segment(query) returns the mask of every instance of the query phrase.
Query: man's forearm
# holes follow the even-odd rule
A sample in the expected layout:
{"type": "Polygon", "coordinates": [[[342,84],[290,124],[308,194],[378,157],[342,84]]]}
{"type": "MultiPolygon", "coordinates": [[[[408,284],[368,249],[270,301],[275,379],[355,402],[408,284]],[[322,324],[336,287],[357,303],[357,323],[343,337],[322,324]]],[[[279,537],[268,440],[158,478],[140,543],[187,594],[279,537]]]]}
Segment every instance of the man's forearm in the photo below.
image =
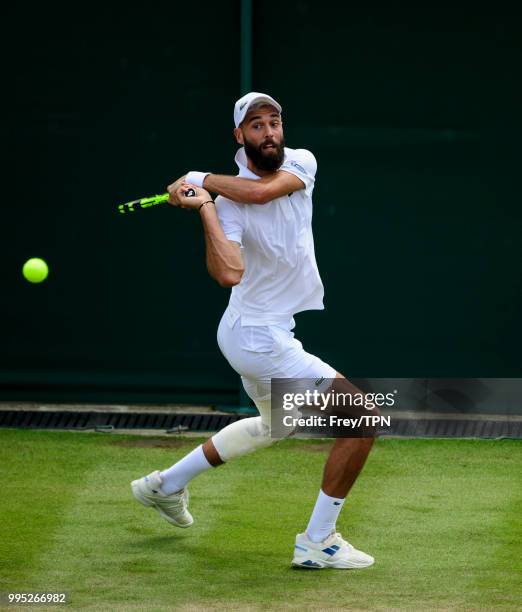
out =
{"type": "Polygon", "coordinates": [[[258,204],[264,203],[266,187],[265,182],[261,179],[249,179],[222,175],[208,174],[205,178],[203,184],[204,188],[227,198],[235,202],[258,204]]]}
{"type": "Polygon", "coordinates": [[[199,187],[203,186],[207,190],[218,194],[235,202],[243,204],[265,204],[277,198],[287,195],[305,188],[305,184],[302,179],[290,172],[280,170],[269,173],[258,179],[250,179],[238,177],[211,174],[191,171],[185,178],[187,183],[191,183],[199,187]]]}
{"type": "Polygon", "coordinates": [[[233,244],[226,238],[218,218],[214,205],[204,205],[200,213],[202,220],[204,230],[206,249],[206,260],[208,272],[221,286],[230,287],[239,283],[243,273],[244,267],[239,248],[233,244]]]}

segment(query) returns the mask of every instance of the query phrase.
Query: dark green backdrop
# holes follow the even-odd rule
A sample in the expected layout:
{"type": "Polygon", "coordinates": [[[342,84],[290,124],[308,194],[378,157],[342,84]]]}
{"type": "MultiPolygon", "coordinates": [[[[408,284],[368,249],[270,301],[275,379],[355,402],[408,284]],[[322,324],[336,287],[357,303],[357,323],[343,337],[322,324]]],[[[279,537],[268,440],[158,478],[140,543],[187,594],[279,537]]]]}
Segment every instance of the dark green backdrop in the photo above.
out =
{"type": "MultiPolygon", "coordinates": [[[[215,332],[229,295],[206,275],[201,227],[196,214],[165,207],[126,217],[116,214],[117,203],[164,190],[166,184],[191,168],[235,174],[232,108],[240,92],[240,2],[213,3],[204,0],[188,16],[176,2],[160,9],[40,11],[29,15],[13,10],[4,17],[8,32],[3,51],[10,94],[5,97],[4,199],[2,204],[1,399],[172,401],[231,403],[237,400],[238,379],[217,349],[215,332]],[[22,279],[21,266],[32,255],[47,259],[51,271],[48,281],[36,287],[22,279]]],[[[297,332],[304,345],[346,374],[361,377],[464,376],[521,376],[520,317],[522,302],[521,190],[520,181],[522,30],[517,15],[483,10],[397,9],[342,8],[335,2],[290,1],[279,5],[254,1],[253,89],[270,93],[283,104],[287,145],[312,149],[318,160],[314,221],[317,257],[326,289],[326,311],[299,314],[297,332]]]]}

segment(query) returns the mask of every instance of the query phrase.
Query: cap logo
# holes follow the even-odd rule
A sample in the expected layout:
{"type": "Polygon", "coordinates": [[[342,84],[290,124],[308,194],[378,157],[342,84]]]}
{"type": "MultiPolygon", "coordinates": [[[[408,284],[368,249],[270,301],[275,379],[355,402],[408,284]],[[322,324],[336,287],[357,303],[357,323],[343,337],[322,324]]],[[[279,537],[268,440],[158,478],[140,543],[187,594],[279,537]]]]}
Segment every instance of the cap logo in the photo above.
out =
{"type": "Polygon", "coordinates": [[[241,106],[240,104],[239,110],[241,111],[247,103],[249,101],[245,101],[241,106]]]}

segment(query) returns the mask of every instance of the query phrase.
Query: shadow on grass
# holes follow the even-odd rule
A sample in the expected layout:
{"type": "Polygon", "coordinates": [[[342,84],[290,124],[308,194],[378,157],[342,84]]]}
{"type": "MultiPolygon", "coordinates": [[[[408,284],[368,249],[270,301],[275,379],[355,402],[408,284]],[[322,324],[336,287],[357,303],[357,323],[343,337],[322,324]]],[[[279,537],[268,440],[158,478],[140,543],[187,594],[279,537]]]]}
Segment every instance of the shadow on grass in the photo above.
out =
{"type": "Polygon", "coordinates": [[[196,542],[187,535],[181,534],[174,535],[152,536],[142,537],[131,542],[127,542],[125,547],[131,552],[135,552],[139,550],[149,553],[154,552],[187,552],[196,554],[201,552],[201,544],[196,542]]]}

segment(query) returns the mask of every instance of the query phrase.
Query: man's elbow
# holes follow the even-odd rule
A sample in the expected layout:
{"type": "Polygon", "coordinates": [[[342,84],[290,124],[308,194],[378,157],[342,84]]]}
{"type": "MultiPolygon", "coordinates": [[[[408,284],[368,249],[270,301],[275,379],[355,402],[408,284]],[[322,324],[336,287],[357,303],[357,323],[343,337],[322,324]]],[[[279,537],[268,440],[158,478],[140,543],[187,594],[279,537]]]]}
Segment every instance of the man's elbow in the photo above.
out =
{"type": "Polygon", "coordinates": [[[230,288],[240,283],[243,273],[243,269],[238,271],[232,271],[220,274],[215,279],[221,287],[230,288]]]}
{"type": "Polygon", "coordinates": [[[216,279],[220,286],[224,288],[231,288],[236,285],[240,282],[241,278],[236,276],[224,276],[217,279],[216,279]]]}

